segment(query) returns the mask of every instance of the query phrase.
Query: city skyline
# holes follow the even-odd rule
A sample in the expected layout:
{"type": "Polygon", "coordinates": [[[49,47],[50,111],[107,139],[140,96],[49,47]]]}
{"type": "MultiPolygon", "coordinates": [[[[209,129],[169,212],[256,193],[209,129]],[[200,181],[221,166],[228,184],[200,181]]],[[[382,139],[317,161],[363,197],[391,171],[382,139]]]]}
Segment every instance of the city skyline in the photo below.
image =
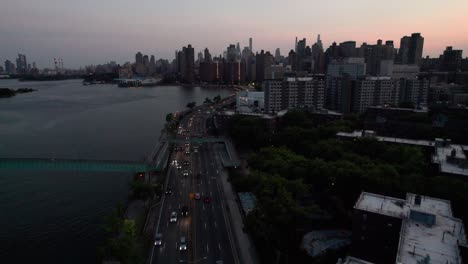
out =
{"type": "Polygon", "coordinates": [[[333,43],[354,40],[359,46],[363,41],[373,45],[378,39],[393,40],[398,48],[400,38],[413,32],[421,32],[425,39],[423,56],[439,57],[448,45],[463,50],[468,50],[468,36],[459,33],[467,31],[462,12],[468,8],[467,1],[455,0],[456,4],[449,6],[438,1],[415,1],[403,4],[400,0],[389,3],[370,6],[368,0],[355,1],[351,3],[341,3],[334,1],[323,3],[313,3],[309,1],[298,1],[294,6],[285,6],[276,1],[249,3],[242,1],[234,3],[219,3],[212,1],[202,3],[177,1],[169,3],[156,3],[143,0],[139,6],[130,6],[124,1],[113,1],[111,6],[107,1],[96,3],[62,1],[66,3],[47,0],[44,4],[24,0],[6,3],[0,12],[0,47],[0,60],[13,60],[18,53],[27,54],[31,61],[36,61],[39,67],[53,67],[53,57],[64,57],[65,67],[75,68],[91,64],[97,64],[112,60],[122,63],[132,60],[134,54],[139,51],[148,54],[155,54],[157,58],[172,59],[175,50],[190,43],[197,53],[208,47],[214,56],[220,55],[228,44],[241,43],[241,48],[249,45],[249,37],[253,38],[253,51],[267,50],[273,52],[279,47],[283,56],[294,47],[294,38],[307,38],[307,46],[314,42],[320,33],[325,49],[333,43]],[[18,17],[26,17],[30,23],[15,23],[18,17]],[[309,12],[314,10],[322,10],[328,12],[309,12]],[[104,15],[101,10],[107,10],[104,15]]]}

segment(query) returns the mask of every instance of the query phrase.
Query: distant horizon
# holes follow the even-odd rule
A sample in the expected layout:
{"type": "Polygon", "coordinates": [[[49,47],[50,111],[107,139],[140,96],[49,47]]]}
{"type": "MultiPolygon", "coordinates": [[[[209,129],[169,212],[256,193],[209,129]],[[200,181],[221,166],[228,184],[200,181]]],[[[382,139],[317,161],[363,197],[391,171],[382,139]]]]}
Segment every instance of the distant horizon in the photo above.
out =
{"type": "MultiPolygon", "coordinates": [[[[148,55],[149,56],[154,55],[156,60],[162,59],[167,60],[171,63],[175,57],[173,56],[168,58],[164,57],[160,57],[155,53],[139,51],[133,52],[135,53],[124,56],[129,58],[120,61],[111,58],[105,61],[91,63],[87,63],[73,66],[67,66],[66,59],[64,57],[64,68],[69,69],[78,69],[93,65],[108,64],[106,63],[113,62],[122,65],[128,62],[133,63],[135,62],[135,57],[136,53],[140,52],[144,55],[148,55]]],[[[22,54],[26,55],[28,63],[29,64],[36,62],[38,68],[42,69],[47,68],[54,69],[53,57],[50,64],[46,66],[41,66],[36,60],[30,59],[35,56],[24,52],[18,52],[13,56],[4,58],[0,56],[0,65],[2,68],[4,63],[7,59],[16,64],[16,58],[18,54],[22,54]]],[[[223,53],[230,44],[237,44],[237,42],[233,42],[226,44],[226,47],[219,53],[214,53],[210,47],[197,48],[194,44],[188,42],[188,43],[179,47],[174,49],[174,53],[177,50],[181,50],[185,46],[192,45],[195,51],[195,61],[198,52],[203,52],[205,48],[209,49],[210,53],[213,57],[223,55],[223,53]]],[[[375,45],[378,39],[373,42],[369,42],[365,41],[359,42],[355,40],[351,39],[340,41],[333,41],[326,45],[321,35],[322,42],[324,47],[324,52],[335,42],[338,44],[347,41],[355,41],[357,49],[364,43],[371,45],[375,45]]],[[[423,58],[429,57],[432,58],[439,58],[439,57],[449,45],[444,47],[440,52],[440,54],[435,54],[432,56],[428,54],[426,56],[425,50],[423,50],[423,58]]],[[[254,54],[263,50],[274,55],[276,48],[268,49],[261,48],[257,49],[253,48],[254,54]]],[[[281,55],[286,57],[290,50],[294,50],[294,42],[290,49],[282,50],[280,47],[281,55]]],[[[312,41],[312,40],[306,38],[307,46],[311,46],[312,44],[316,43],[316,39],[312,41]]],[[[394,45],[396,49],[399,49],[399,45],[395,45],[400,42],[399,38],[398,41],[394,40],[394,45]]],[[[240,44],[241,50],[248,45],[248,40],[246,45],[240,44]]],[[[454,50],[463,50],[451,45],[454,50]]],[[[463,54],[463,58],[468,58],[468,54],[463,54]]],[[[385,41],[393,39],[381,39],[385,44],[385,41]]],[[[298,37],[298,40],[302,40],[302,37],[298,37]]],[[[409,36],[413,33],[410,33],[405,36],[409,36]]],[[[412,32],[416,34],[421,32],[412,32]]],[[[420,34],[424,37],[423,33],[420,34]]],[[[425,46],[426,44],[426,38],[425,41],[425,46]]]]}
{"type": "Polygon", "coordinates": [[[411,1],[397,0],[379,4],[371,0],[358,0],[350,2],[337,0],[323,2],[304,0],[295,0],[293,5],[277,0],[269,0],[225,2],[213,0],[200,2],[191,0],[175,0],[168,2],[149,0],[140,0],[137,5],[124,0],[80,1],[64,0],[60,1],[52,0],[33,1],[29,0],[18,0],[5,2],[0,10],[0,60],[2,64],[7,59],[14,61],[18,53],[26,54],[29,63],[35,61],[39,68],[52,68],[54,56],[63,58],[65,68],[75,68],[115,61],[120,64],[134,61],[134,55],[139,52],[172,61],[175,51],[191,43],[197,53],[208,47],[213,56],[221,54],[229,44],[240,42],[242,48],[248,45],[248,39],[252,36],[254,52],[262,50],[273,52],[279,47],[283,56],[294,48],[295,37],[306,38],[309,47],[320,33],[325,50],[334,42],[356,41],[358,47],[364,42],[375,44],[378,39],[394,41],[395,47],[400,47],[400,38],[419,31],[425,39],[423,57],[429,56],[436,59],[449,46],[462,51],[468,51],[468,25],[463,11],[468,10],[468,0],[453,0],[448,4],[438,0],[417,0],[411,1]]]}

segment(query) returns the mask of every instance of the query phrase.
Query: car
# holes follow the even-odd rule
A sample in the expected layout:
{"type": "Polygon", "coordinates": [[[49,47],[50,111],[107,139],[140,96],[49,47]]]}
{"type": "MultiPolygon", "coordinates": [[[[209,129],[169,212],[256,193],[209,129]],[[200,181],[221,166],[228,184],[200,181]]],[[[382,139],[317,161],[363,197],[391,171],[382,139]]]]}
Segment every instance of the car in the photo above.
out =
{"type": "Polygon", "coordinates": [[[178,170],[182,169],[182,165],[179,164],[176,166],[178,170]]]}
{"type": "Polygon", "coordinates": [[[188,216],[188,209],[189,211],[188,206],[183,206],[181,210],[181,216],[188,216]]]}
{"type": "Polygon", "coordinates": [[[194,196],[195,200],[200,200],[201,198],[201,197],[200,193],[195,193],[195,194],[194,196]]]}
{"type": "Polygon", "coordinates": [[[161,233],[157,233],[155,237],[154,244],[156,246],[161,246],[162,244],[162,235],[161,233]]]}
{"type": "Polygon", "coordinates": [[[169,186],[166,190],[165,194],[168,195],[172,194],[172,190],[169,186]]]}
{"type": "Polygon", "coordinates": [[[184,161],[184,165],[183,163],[184,166],[189,166],[190,164],[188,160],[184,161]]]}
{"type": "Polygon", "coordinates": [[[178,163],[178,162],[175,158],[172,162],[172,165],[177,165],[178,163]]]}
{"type": "Polygon", "coordinates": [[[198,148],[194,148],[194,153],[198,153],[198,148]]]}
{"type": "Polygon", "coordinates": [[[170,222],[172,223],[176,223],[177,221],[177,214],[174,210],[171,214],[170,218],[170,222]]]}
{"type": "Polygon", "coordinates": [[[187,242],[185,237],[181,237],[180,241],[179,250],[182,251],[186,251],[187,249],[187,242]]]}
{"type": "Polygon", "coordinates": [[[186,170],[184,170],[183,175],[184,176],[189,176],[189,172],[186,170]]]}
{"type": "Polygon", "coordinates": [[[204,202],[206,203],[210,203],[211,201],[211,197],[207,196],[204,198],[204,202]]]}

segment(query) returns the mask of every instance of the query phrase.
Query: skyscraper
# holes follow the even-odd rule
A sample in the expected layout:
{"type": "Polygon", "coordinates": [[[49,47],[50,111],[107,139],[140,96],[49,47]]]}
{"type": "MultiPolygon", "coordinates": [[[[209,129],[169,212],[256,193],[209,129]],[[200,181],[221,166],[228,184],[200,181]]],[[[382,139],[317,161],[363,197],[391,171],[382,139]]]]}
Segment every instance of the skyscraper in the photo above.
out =
{"type": "Polygon", "coordinates": [[[253,43],[253,39],[251,38],[249,38],[249,48],[252,53],[253,53],[253,45],[252,47],[253,43]]]}
{"type": "Polygon", "coordinates": [[[298,71],[303,71],[304,69],[304,63],[306,55],[306,39],[304,38],[298,42],[297,45],[297,49],[296,53],[297,57],[297,67],[296,67],[298,71]]]}
{"type": "Polygon", "coordinates": [[[18,56],[16,60],[16,70],[18,74],[26,74],[27,72],[27,64],[26,55],[22,54],[18,54],[18,56]]]}
{"type": "Polygon", "coordinates": [[[278,47],[275,51],[275,60],[278,64],[280,62],[281,58],[280,50],[278,47]]]}
{"type": "Polygon", "coordinates": [[[186,47],[183,47],[182,51],[181,66],[181,73],[182,81],[188,83],[193,83],[194,79],[194,49],[190,44],[186,47]]]}
{"type": "Polygon", "coordinates": [[[323,52],[323,46],[320,36],[320,34],[318,34],[317,41],[317,43],[316,43],[320,48],[323,52]]]}
{"type": "Polygon", "coordinates": [[[4,64],[5,64],[5,72],[9,74],[14,74],[16,72],[15,65],[14,63],[9,60],[6,60],[4,64]]]}
{"type": "Polygon", "coordinates": [[[209,48],[205,48],[204,53],[204,62],[210,62],[212,61],[212,57],[208,49],[209,48]]]}
{"type": "Polygon", "coordinates": [[[295,41],[295,45],[294,52],[297,53],[298,42],[298,38],[296,37],[295,41]]]}
{"type": "Polygon", "coordinates": [[[288,55],[288,63],[291,67],[292,71],[296,71],[297,69],[297,56],[295,51],[293,50],[291,50],[288,55]]]}
{"type": "Polygon", "coordinates": [[[400,63],[405,64],[412,64],[421,65],[423,51],[424,39],[420,33],[414,33],[410,36],[404,36],[402,39],[401,37],[400,48],[398,56],[400,63]]]}
{"type": "Polygon", "coordinates": [[[232,44],[227,47],[227,55],[226,57],[227,61],[232,62],[236,61],[237,59],[237,49],[235,45],[233,44],[232,44]]]}

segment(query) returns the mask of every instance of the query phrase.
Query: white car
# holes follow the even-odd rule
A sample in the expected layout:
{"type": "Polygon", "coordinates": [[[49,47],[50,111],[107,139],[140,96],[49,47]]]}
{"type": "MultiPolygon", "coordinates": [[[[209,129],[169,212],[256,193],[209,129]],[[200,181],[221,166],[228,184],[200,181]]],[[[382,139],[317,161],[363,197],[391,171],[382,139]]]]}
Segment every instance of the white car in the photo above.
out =
{"type": "Polygon", "coordinates": [[[189,176],[189,173],[186,169],[183,173],[183,176],[189,176]]]}
{"type": "Polygon", "coordinates": [[[185,237],[181,237],[180,241],[179,250],[182,251],[186,251],[187,249],[187,242],[185,237]]]}
{"type": "Polygon", "coordinates": [[[174,223],[177,222],[177,214],[174,210],[171,214],[170,219],[170,223],[174,223]]]}
{"type": "Polygon", "coordinates": [[[178,162],[175,158],[172,162],[172,165],[177,165],[178,163],[178,162]]]}

